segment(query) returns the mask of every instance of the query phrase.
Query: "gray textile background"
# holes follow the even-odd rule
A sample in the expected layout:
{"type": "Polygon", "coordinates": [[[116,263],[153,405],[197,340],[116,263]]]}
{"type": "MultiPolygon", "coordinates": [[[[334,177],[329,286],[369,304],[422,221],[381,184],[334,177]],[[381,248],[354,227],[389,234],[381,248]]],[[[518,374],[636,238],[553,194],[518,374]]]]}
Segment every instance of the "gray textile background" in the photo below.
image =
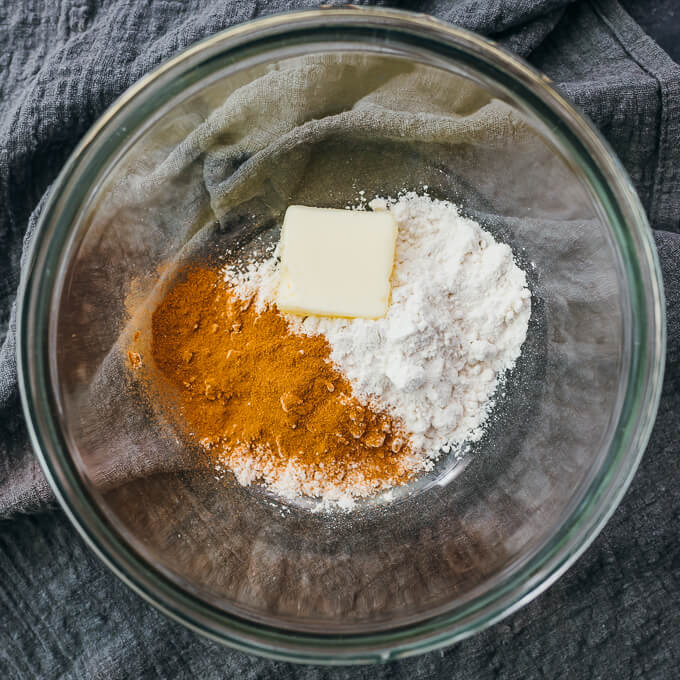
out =
{"type": "Polygon", "coordinates": [[[680,494],[674,484],[680,477],[678,450],[680,438],[680,230],[679,69],[613,0],[463,0],[392,1],[390,5],[424,11],[492,36],[545,71],[602,129],[632,176],[655,231],[667,288],[669,342],[666,380],[657,425],[643,463],[624,502],[595,544],[568,574],[536,601],[490,630],[445,651],[383,667],[325,670],[268,662],[220,648],[166,620],[114,578],[84,546],[52,499],[28,444],[17,398],[13,314],[23,250],[50,184],[81,135],[116,96],[155,65],[197,39],[254,16],[318,3],[291,0],[222,2],[208,0],[140,2],[133,0],[4,1],[0,10],[0,267],[0,520],[0,678],[244,677],[249,678],[477,678],[675,677],[680,660],[680,494]]]}

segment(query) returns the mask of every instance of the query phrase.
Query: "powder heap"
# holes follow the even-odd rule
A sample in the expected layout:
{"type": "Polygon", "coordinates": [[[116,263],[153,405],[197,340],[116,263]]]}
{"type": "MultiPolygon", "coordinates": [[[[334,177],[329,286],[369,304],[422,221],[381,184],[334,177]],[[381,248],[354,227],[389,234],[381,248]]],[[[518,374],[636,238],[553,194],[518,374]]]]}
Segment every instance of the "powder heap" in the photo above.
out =
{"type": "Polygon", "coordinates": [[[242,485],[260,482],[282,497],[314,496],[325,506],[352,507],[354,500],[410,481],[416,474],[430,469],[442,451],[461,451],[465,444],[480,438],[500,382],[519,356],[531,313],[531,298],[525,274],[516,264],[510,247],[497,241],[474,221],[462,216],[454,204],[407,192],[397,199],[374,199],[368,206],[374,210],[390,210],[399,226],[390,305],[386,316],[378,320],[307,317],[281,314],[275,304],[279,262],[276,250],[264,261],[219,270],[190,268],[159,305],[152,317],[152,363],[131,347],[127,363],[138,372],[159,371],[170,392],[155,386],[154,397],[190,441],[200,446],[214,470],[231,470],[242,485]]]}
{"type": "Polygon", "coordinates": [[[236,296],[219,271],[195,267],[167,294],[152,316],[152,353],[156,368],[175,389],[172,413],[188,439],[200,444],[218,469],[231,469],[243,486],[261,480],[273,491],[287,498],[302,494],[350,505],[353,497],[364,496],[405,482],[413,472],[413,457],[401,420],[354,397],[351,384],[330,362],[331,347],[323,336],[293,333],[288,322],[273,306],[257,310],[250,299],[236,296]]]}
{"type": "MultiPolygon", "coordinates": [[[[288,316],[292,328],[311,337],[322,334],[330,344],[332,361],[348,379],[359,398],[371,399],[405,424],[415,454],[421,456],[420,469],[429,469],[442,450],[456,449],[481,437],[499,381],[520,355],[531,312],[531,300],[525,273],[515,264],[510,246],[497,241],[474,221],[462,216],[454,204],[407,192],[396,200],[376,199],[369,204],[373,210],[391,210],[399,227],[390,307],[385,318],[374,320],[288,316]]],[[[257,306],[266,309],[275,295],[278,261],[276,252],[265,262],[251,266],[244,272],[228,269],[225,275],[240,296],[257,295],[257,306]]]]}

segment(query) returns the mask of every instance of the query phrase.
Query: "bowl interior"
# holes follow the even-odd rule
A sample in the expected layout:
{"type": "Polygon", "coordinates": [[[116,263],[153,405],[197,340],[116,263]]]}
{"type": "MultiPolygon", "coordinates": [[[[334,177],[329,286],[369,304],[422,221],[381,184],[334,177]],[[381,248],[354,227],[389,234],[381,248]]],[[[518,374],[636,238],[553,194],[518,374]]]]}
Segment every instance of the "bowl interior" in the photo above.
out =
{"type": "Polygon", "coordinates": [[[401,626],[449,610],[485,593],[547,543],[578,505],[607,453],[626,386],[630,307],[619,251],[584,169],[560,138],[558,122],[539,118],[511,88],[491,80],[468,63],[445,62],[421,50],[377,40],[372,44],[310,42],[215,65],[177,88],[177,94],[159,107],[147,101],[148,113],[95,178],[60,260],[50,317],[50,369],[62,429],[77,468],[103,516],[138,554],[182,589],[222,611],[281,629],[330,633],[377,631],[401,626]],[[454,201],[513,250],[530,281],[533,310],[523,354],[499,391],[485,435],[462,458],[443,457],[433,471],[399,492],[390,504],[378,497],[350,513],[314,513],[306,503],[287,503],[257,487],[243,488],[230,478],[217,479],[199,465],[168,424],[140,398],[123,358],[132,333],[142,328],[183,264],[199,260],[220,264],[257,251],[276,238],[284,209],[291,203],[336,207],[357,203],[361,195],[394,196],[406,189],[454,201]]]}

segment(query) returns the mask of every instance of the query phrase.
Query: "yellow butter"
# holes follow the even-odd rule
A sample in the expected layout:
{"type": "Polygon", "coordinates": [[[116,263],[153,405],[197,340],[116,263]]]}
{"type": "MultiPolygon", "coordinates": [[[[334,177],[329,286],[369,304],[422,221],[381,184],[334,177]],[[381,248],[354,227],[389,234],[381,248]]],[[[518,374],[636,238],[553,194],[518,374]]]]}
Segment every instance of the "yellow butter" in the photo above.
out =
{"type": "Polygon", "coordinates": [[[390,296],[390,278],[394,262],[397,231],[396,223],[388,211],[374,212],[330,209],[291,205],[286,212],[282,229],[280,277],[276,301],[280,311],[306,315],[376,318],[386,315],[390,296]]]}

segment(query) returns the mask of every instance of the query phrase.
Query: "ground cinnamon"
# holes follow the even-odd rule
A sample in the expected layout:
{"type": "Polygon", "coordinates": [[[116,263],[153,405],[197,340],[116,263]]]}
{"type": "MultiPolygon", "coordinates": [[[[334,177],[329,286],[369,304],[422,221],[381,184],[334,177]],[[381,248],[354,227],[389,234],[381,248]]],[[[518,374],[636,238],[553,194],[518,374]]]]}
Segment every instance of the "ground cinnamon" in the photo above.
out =
{"type": "Polygon", "coordinates": [[[219,271],[206,268],[194,268],[164,298],[153,314],[151,348],[155,366],[175,389],[180,418],[185,434],[211,452],[214,458],[235,471],[242,483],[261,479],[284,493],[286,485],[297,484],[303,492],[322,495],[324,490],[332,487],[360,495],[406,481],[408,474],[404,461],[410,451],[400,423],[387,413],[363,403],[354,396],[351,385],[330,362],[330,346],[324,337],[295,334],[277,308],[257,309],[251,300],[240,299],[224,280],[219,271]]]}

